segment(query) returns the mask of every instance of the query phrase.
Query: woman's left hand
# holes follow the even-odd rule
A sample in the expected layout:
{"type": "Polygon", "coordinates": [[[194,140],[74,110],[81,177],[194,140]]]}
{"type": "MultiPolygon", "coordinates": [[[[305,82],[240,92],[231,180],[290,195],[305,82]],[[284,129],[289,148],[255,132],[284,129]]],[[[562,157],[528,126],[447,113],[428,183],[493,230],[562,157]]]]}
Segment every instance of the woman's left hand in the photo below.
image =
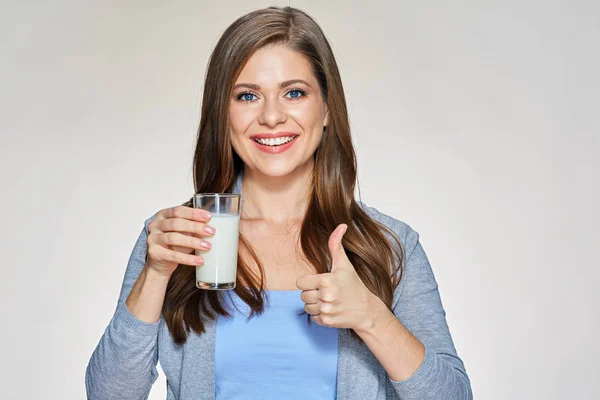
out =
{"type": "Polygon", "coordinates": [[[326,273],[302,276],[296,282],[297,287],[302,290],[301,298],[305,304],[305,310],[317,324],[330,327],[353,329],[358,333],[371,327],[378,314],[387,309],[384,303],[365,286],[347,256],[341,242],[347,228],[347,224],[341,224],[331,233],[328,244],[332,262],[330,273],[326,273]]]}

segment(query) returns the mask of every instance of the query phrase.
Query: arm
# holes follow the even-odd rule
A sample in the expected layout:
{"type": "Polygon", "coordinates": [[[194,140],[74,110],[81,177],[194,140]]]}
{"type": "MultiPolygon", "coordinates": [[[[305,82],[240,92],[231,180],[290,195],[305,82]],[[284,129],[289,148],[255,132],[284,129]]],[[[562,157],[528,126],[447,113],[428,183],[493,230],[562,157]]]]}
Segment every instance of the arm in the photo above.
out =
{"type": "Polygon", "coordinates": [[[87,368],[85,381],[88,399],[146,399],[154,382],[158,375],[156,368],[158,357],[157,339],[158,335],[160,310],[164,296],[166,282],[147,273],[144,268],[147,250],[148,219],[135,245],[128,263],[116,311],[98,345],[92,355],[87,368]],[[127,305],[134,311],[134,315],[127,305]]]}
{"type": "Polygon", "coordinates": [[[406,241],[407,255],[402,283],[395,296],[394,315],[380,302],[374,301],[373,319],[357,332],[388,373],[391,383],[399,397],[404,400],[415,399],[423,400],[445,399],[468,400],[472,399],[470,383],[463,364],[456,351],[448,328],[436,281],[426,255],[420,243],[418,234],[414,230],[409,230],[406,241]]]}

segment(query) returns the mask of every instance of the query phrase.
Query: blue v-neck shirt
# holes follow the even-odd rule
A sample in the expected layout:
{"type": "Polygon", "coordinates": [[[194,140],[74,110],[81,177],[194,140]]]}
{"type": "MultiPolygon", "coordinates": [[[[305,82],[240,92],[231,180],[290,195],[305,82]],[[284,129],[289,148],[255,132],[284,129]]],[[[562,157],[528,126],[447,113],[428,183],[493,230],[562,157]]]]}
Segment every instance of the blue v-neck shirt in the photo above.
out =
{"type": "Polygon", "coordinates": [[[300,297],[301,290],[284,291],[268,290],[266,294],[265,311],[248,319],[250,308],[232,290],[224,293],[225,304],[232,315],[231,319],[220,315],[217,320],[215,343],[215,378],[216,400],[251,399],[296,399],[331,400],[336,398],[336,385],[338,354],[338,329],[318,325],[314,321],[308,322],[307,314],[298,315],[304,311],[304,304],[300,297]]]}

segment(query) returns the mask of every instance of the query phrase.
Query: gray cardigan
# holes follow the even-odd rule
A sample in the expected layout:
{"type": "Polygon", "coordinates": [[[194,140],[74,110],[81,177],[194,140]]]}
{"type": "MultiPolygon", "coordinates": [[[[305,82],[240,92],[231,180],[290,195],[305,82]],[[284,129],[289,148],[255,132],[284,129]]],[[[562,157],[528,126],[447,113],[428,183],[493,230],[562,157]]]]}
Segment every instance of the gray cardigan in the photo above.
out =
{"type": "MultiPolygon", "coordinates": [[[[387,226],[400,238],[405,250],[404,276],[394,294],[393,307],[394,313],[407,329],[423,343],[426,349],[426,356],[421,366],[407,381],[393,382],[367,347],[351,337],[347,329],[339,329],[339,349],[337,379],[337,400],[400,399],[404,400],[451,399],[472,399],[470,383],[462,361],[458,356],[448,328],[434,275],[417,233],[408,225],[363,204],[363,209],[373,218],[387,226]]],[[[190,333],[184,346],[177,346],[172,341],[166,324],[162,318],[156,323],[146,323],[133,316],[124,303],[144,266],[147,249],[148,224],[154,216],[145,221],[144,227],[133,249],[125,274],[116,311],[93,354],[87,367],[85,380],[88,399],[146,399],[158,375],[156,367],[158,359],[167,378],[167,400],[215,400],[214,350],[216,321],[207,320],[206,333],[201,335],[190,333]]],[[[238,178],[233,193],[241,193],[241,178],[238,178]]]]}

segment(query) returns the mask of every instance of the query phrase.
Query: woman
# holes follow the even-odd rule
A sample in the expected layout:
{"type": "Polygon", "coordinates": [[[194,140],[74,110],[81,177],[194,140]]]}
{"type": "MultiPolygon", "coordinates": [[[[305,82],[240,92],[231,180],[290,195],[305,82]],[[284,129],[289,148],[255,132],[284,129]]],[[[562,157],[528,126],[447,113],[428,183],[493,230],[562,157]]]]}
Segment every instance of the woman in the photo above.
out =
{"type": "Polygon", "coordinates": [[[214,234],[207,212],[191,208],[191,202],[160,211],[147,220],[127,266],[117,310],[91,359],[85,376],[89,398],[145,399],[157,375],[155,366],[159,358],[168,381],[168,399],[472,399],[469,379],[453,345],[432,271],[416,232],[407,225],[354,200],[356,168],[342,83],[334,57],[322,30],[308,15],[294,8],[270,8],[252,12],[236,20],[221,37],[209,61],[194,163],[195,192],[225,192],[244,193],[236,291],[221,292],[196,289],[193,266],[204,262],[192,250],[210,248],[204,239],[214,234]]]}

